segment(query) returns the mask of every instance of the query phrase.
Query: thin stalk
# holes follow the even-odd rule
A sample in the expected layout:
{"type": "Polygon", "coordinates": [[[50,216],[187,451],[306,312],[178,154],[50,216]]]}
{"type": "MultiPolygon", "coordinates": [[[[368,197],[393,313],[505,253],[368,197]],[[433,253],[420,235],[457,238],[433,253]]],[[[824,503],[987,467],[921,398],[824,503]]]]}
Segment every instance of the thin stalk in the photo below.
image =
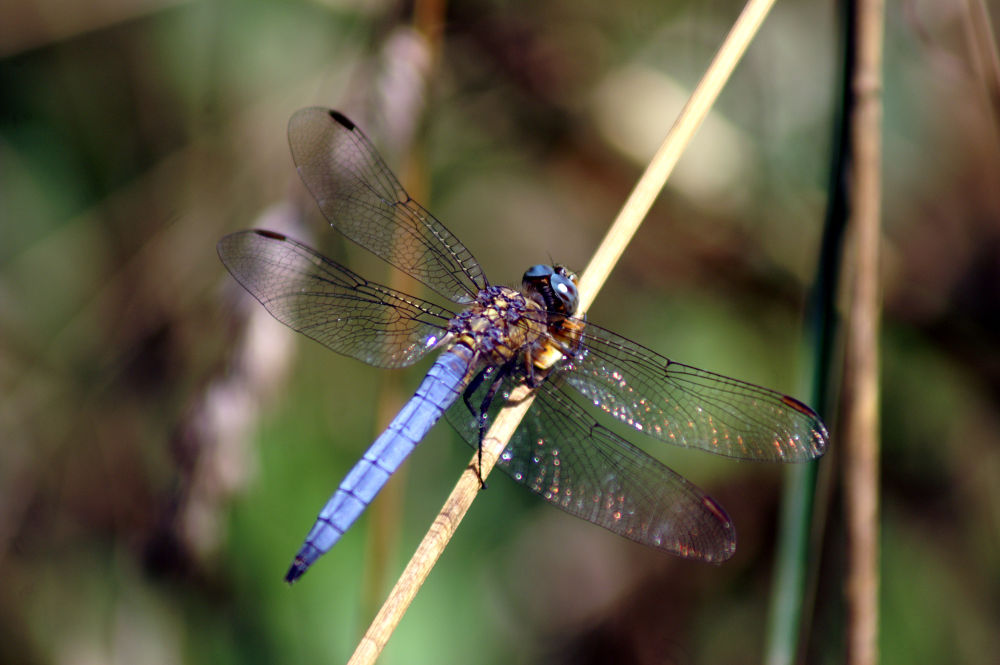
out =
{"type": "MultiPolygon", "coordinates": [[[[681,154],[708,113],[775,0],[749,0],[715,57],[659,149],[642,175],[582,276],[579,284],[581,316],[587,310],[663,187],[681,154]]],[[[532,391],[523,385],[513,391],[508,405],[498,415],[482,443],[481,450],[473,458],[439,513],[348,663],[356,665],[373,663],[381,652],[395,628],[454,533],[481,488],[480,467],[483,480],[490,471],[534,399],[532,391]]]]}
{"type": "MultiPolygon", "coordinates": [[[[395,84],[380,82],[378,88],[389,87],[384,99],[389,97],[396,107],[390,117],[405,117],[413,121],[414,128],[422,124],[416,120],[425,114],[432,81],[442,47],[445,0],[416,0],[413,11],[413,40],[425,57],[415,57],[411,50],[407,52],[406,71],[412,76],[402,84],[390,74],[387,78],[395,84]],[[406,89],[406,94],[399,94],[399,87],[406,89]]],[[[388,584],[388,561],[395,555],[399,532],[401,508],[403,504],[404,467],[383,490],[371,507],[371,527],[365,547],[365,559],[370,565],[366,566],[362,582],[362,617],[374,616],[388,584]]],[[[401,132],[398,127],[392,127],[392,134],[397,137],[405,135],[396,147],[403,156],[404,167],[401,176],[405,188],[417,201],[430,202],[423,141],[412,132],[401,132]]],[[[376,402],[376,435],[386,427],[405,402],[400,374],[387,372],[380,382],[376,402]]],[[[419,289],[415,279],[402,271],[393,269],[389,271],[388,284],[397,291],[412,293],[419,289]]],[[[400,68],[398,49],[386,47],[394,61],[387,66],[397,72],[400,68]]]]}
{"type": "Polygon", "coordinates": [[[847,662],[852,665],[875,665],[878,661],[878,574],[879,438],[878,351],[880,300],[879,260],[880,254],[882,77],[882,54],[885,14],[884,0],[858,0],[858,42],[857,73],[853,81],[856,100],[854,130],[851,139],[854,158],[851,183],[853,199],[851,225],[853,234],[855,267],[851,295],[850,317],[845,348],[844,430],[844,488],[847,543],[847,662]]]}
{"type": "Polygon", "coordinates": [[[996,132],[994,138],[1000,137],[1000,55],[998,51],[996,38],[992,29],[991,18],[983,0],[966,0],[963,21],[971,59],[977,77],[986,99],[987,105],[990,111],[996,132]]]}
{"type": "MultiPolygon", "coordinates": [[[[857,26],[853,1],[840,3],[840,51],[841,71],[832,139],[827,205],[816,273],[806,312],[804,343],[810,354],[802,372],[802,383],[810,383],[810,400],[827,423],[833,422],[834,402],[830,393],[837,326],[836,300],[840,287],[842,261],[848,214],[848,183],[853,123],[854,90],[852,84],[857,53],[855,47],[857,26]]],[[[809,536],[825,511],[818,509],[816,502],[817,481],[821,463],[789,467],[785,472],[768,623],[768,634],[763,661],[768,665],[789,665],[796,661],[805,648],[803,643],[811,613],[806,601],[815,584],[815,572],[818,568],[809,536]]],[[[827,452],[827,458],[832,458],[838,451],[827,452]]]]}

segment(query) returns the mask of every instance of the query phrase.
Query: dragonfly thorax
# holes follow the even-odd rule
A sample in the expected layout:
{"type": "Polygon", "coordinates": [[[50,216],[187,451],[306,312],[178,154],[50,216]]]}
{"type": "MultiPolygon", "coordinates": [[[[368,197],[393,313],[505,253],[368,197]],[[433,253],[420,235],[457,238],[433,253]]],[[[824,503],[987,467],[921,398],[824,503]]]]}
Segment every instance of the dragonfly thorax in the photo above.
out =
{"type": "Polygon", "coordinates": [[[482,363],[502,365],[516,357],[521,350],[534,346],[547,332],[545,311],[538,302],[513,289],[500,286],[491,286],[480,291],[474,303],[450,321],[449,332],[457,344],[461,344],[472,350],[482,363]]]}

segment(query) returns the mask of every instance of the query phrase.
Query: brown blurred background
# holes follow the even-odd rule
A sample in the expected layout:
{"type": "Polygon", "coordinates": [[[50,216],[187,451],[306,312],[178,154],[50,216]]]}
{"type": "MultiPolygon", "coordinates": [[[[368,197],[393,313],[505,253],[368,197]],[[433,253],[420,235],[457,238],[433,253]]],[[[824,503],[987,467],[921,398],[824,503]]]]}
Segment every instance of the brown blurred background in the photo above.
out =
{"type": "MultiPolygon", "coordinates": [[[[222,269],[214,245],[225,232],[258,226],[289,232],[380,281],[393,279],[389,269],[329,231],[298,182],[285,141],[285,123],[297,108],[318,104],[341,109],[362,126],[423,201],[474,253],[494,282],[515,283],[527,265],[553,259],[581,269],[741,8],[739,2],[464,2],[444,6],[440,33],[418,34],[409,3],[351,1],[37,2],[0,4],[0,663],[286,663],[346,660],[381,597],[468,459],[469,449],[439,424],[391,485],[389,496],[293,589],[280,579],[316,512],[378,430],[380,418],[413,389],[427,363],[390,376],[329,352],[272,322],[222,269]]],[[[890,4],[886,38],[883,377],[882,651],[884,663],[990,663],[1000,654],[1000,137],[981,73],[971,56],[965,0],[906,0],[890,4]]],[[[797,0],[778,4],[589,317],[674,358],[808,398],[801,319],[817,258],[825,205],[838,69],[835,7],[797,0]]],[[[503,478],[494,477],[388,646],[384,663],[756,663],[762,656],[782,470],[658,448],[656,454],[717,497],[735,518],[741,541],[734,560],[715,568],[658,555],[552,510],[503,478]]],[[[838,489],[830,488],[807,662],[834,663],[842,660],[842,539],[838,489]]],[[[836,480],[837,440],[823,463],[836,480]]]]}

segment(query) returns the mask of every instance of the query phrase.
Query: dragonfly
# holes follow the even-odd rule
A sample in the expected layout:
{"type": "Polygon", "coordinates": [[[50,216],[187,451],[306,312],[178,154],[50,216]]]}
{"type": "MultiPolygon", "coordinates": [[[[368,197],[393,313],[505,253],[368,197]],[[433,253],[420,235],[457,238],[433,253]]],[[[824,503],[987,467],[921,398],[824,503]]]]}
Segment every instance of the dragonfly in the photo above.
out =
{"type": "Polygon", "coordinates": [[[278,320],[336,352],[379,368],[403,368],[436,350],[441,352],[409,401],[353,467],[321,510],[284,578],[291,584],[336,544],[442,415],[472,447],[480,447],[487,429],[517,387],[527,383],[536,398],[496,464],[515,481],[558,508],[629,539],[684,558],[719,563],[734,555],[735,526],[723,507],[695,485],[615,432],[610,426],[614,420],[654,440],[743,460],[803,462],[820,457],[828,446],[828,432],[819,416],[803,402],[779,392],[680,363],[577,316],[577,275],[562,265],[534,265],[524,273],[520,289],[491,284],[470,251],[434,216],[410,197],[360,128],[339,111],[308,107],[293,114],[287,135],[297,171],[332,228],[431,289],[450,304],[446,307],[368,280],[286,235],[266,230],[238,231],[219,240],[217,253],[232,276],[278,320]]]}

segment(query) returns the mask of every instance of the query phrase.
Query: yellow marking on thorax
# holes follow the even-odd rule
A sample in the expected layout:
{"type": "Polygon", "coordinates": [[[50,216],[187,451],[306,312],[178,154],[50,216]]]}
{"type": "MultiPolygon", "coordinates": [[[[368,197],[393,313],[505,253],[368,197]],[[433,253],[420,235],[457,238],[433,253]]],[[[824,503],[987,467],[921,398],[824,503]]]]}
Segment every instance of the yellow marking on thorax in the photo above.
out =
{"type": "Polygon", "coordinates": [[[568,353],[573,353],[579,345],[585,323],[576,319],[563,318],[551,323],[548,327],[548,332],[550,339],[545,342],[544,347],[534,353],[532,357],[532,363],[537,370],[548,371],[568,353]]]}

